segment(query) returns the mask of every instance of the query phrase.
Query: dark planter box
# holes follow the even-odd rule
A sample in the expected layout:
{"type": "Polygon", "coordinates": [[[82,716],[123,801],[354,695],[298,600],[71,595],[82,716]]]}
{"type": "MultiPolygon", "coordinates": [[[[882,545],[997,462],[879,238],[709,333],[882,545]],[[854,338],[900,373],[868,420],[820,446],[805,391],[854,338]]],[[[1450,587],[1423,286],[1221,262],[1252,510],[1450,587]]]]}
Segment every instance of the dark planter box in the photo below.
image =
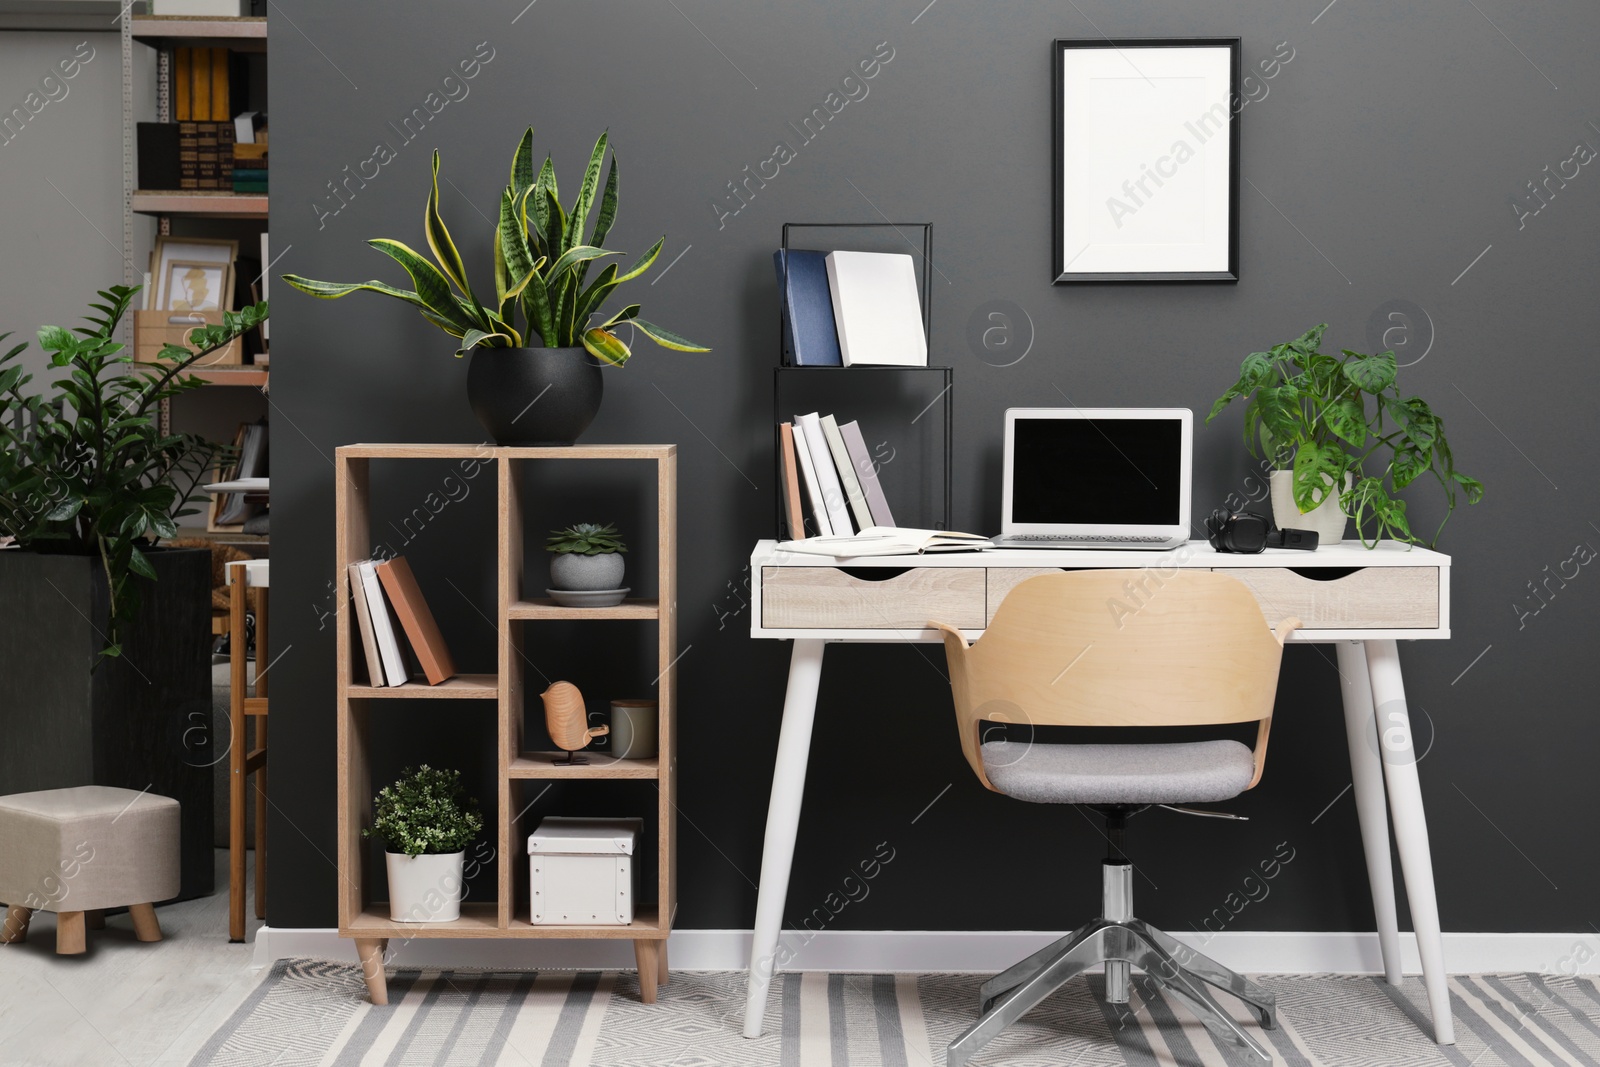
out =
{"type": "Polygon", "coordinates": [[[211,732],[210,647],[210,552],[202,548],[148,552],[159,578],[155,583],[140,579],[142,600],[139,617],[123,638],[123,657],[96,660],[105,642],[109,596],[99,558],[0,550],[0,794],[95,784],[142,790],[176,799],[181,803],[182,900],[214,892],[212,765],[226,754],[226,739],[216,744],[211,732]]]}

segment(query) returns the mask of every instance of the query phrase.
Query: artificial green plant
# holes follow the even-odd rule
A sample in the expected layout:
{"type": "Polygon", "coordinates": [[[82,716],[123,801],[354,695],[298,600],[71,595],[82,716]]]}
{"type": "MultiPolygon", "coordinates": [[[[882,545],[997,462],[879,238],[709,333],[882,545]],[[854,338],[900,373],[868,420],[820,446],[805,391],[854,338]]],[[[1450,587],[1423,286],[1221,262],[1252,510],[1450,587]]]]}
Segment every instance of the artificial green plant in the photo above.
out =
{"type": "Polygon", "coordinates": [[[465,796],[458,771],[435,769],[424,763],[414,770],[406,768],[399,779],[380,790],[374,800],[373,825],[362,831],[363,837],[383,840],[388,851],[411,856],[451,854],[463,851],[482,831],[483,824],[474,799],[465,796]]]}
{"type": "Polygon", "coordinates": [[[144,552],[158,539],[175,537],[177,520],[198,510],[188,507],[201,481],[231,449],[191,433],[162,433],[158,418],[160,403],[204,383],[183,372],[199,358],[222,348],[269,317],[266,302],[223,315],[224,322],[190,331],[189,345],[167,344],[153,364],[135,363],[130,352],[113,338],[139,287],[114,286],[99,293],[86,326],[70,330],[57,326],[42,326],[37,337],[52,369],[64,372],[43,392],[23,392],[34,377],[15,359],[28,347],[19,343],[0,358],[0,533],[33,550],[98,556],[108,583],[110,614],[103,656],[120,656],[122,634],[137,612],[140,596],[135,577],[156,580],[156,572],[144,552]]]}
{"type": "Polygon", "coordinates": [[[286,273],[282,278],[295,288],[319,298],[336,299],[358,290],[374,291],[413,304],[427,321],[460,340],[457,357],[479,347],[582,347],[608,364],[623,365],[632,353],[617,333],[627,323],[659,345],[674,350],[700,352],[710,350],[639,317],[640,304],[627,304],[595,323],[602,306],[618,287],[643,275],[657,259],[666,238],[659,239],[625,271],[610,263],[590,282],[587,275],[594,260],[621,254],[603,247],[618,212],[617,162],[613,151],[603,190],[598,183],[608,144],[608,133],[602,133],[594,147],[576,197],[569,210],[561,206],[552,158],[534,170],[533,131],[529,126],[514,152],[509,183],[501,195],[493,243],[495,298],[487,305],[473,291],[461,256],[439,212],[439,152],[432,154],[433,178],[425,213],[425,235],[437,265],[400,241],[374,238],[367,243],[399,262],[412,279],[414,290],[401,289],[376,280],[360,283],[330,283],[286,273]],[[600,198],[592,229],[588,226],[598,190],[600,198]]]}
{"type": "Polygon", "coordinates": [[[1428,473],[1442,485],[1448,510],[1429,544],[1436,541],[1463,491],[1469,504],[1477,504],[1485,492],[1482,483],[1456,470],[1442,420],[1421,397],[1400,395],[1396,355],[1390,350],[1370,356],[1344,349],[1340,358],[1319,352],[1325,322],[1294,340],[1245,357],[1238,381],[1216,401],[1206,419],[1208,423],[1235,399],[1248,398],[1243,428],[1244,442],[1252,454],[1282,470],[1293,470],[1293,499],[1302,514],[1314,509],[1350,475],[1350,488],[1340,490],[1340,506],[1355,522],[1361,541],[1371,547],[1384,536],[1415,543],[1403,501],[1394,495],[1428,473]],[[1368,473],[1368,460],[1382,465],[1377,474],[1368,473]]]}
{"type": "Polygon", "coordinates": [[[618,535],[618,530],[614,524],[579,523],[561,530],[552,531],[547,541],[546,551],[557,554],[568,554],[593,555],[627,552],[627,548],[618,535]]]}

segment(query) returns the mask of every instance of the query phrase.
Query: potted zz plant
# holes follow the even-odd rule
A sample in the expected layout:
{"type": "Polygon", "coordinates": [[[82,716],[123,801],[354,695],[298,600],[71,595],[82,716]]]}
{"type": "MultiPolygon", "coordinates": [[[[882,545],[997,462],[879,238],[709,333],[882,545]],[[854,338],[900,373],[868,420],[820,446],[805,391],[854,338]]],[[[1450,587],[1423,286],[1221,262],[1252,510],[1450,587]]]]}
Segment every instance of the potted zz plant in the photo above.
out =
{"type": "Polygon", "coordinates": [[[398,240],[374,239],[367,243],[399,262],[413,280],[413,290],[400,289],[381,282],[330,283],[286,273],[285,282],[315,297],[333,299],[364,289],[413,304],[427,321],[459,340],[456,356],[471,355],[466,386],[472,411],[496,442],[506,445],[571,445],[598,413],[603,391],[602,365],[622,366],[632,354],[618,333],[624,324],[670,350],[702,352],[710,350],[639,317],[640,304],[628,304],[607,314],[601,309],[619,286],[642,276],[655,262],[666,238],[658,240],[626,270],[609,263],[590,281],[587,274],[597,260],[621,254],[603,247],[618,210],[617,162],[613,153],[603,189],[598,183],[608,144],[607,132],[598,137],[571,209],[561,207],[552,159],[535,172],[530,126],[515,150],[493,237],[494,299],[481,302],[470,285],[463,260],[439,212],[439,152],[433,152],[433,181],[425,213],[425,235],[437,265],[398,240]],[[590,229],[598,191],[599,205],[590,229]]]}
{"type": "Polygon", "coordinates": [[[400,922],[444,922],[458,920],[464,887],[464,849],[482,832],[482,820],[475,801],[464,796],[459,771],[434,769],[424,763],[414,770],[407,768],[400,779],[380,790],[374,801],[373,825],[362,834],[385,842],[391,919],[400,922]]]}
{"type": "Polygon", "coordinates": [[[552,531],[547,541],[547,551],[551,553],[549,595],[560,605],[578,607],[606,607],[620,604],[630,589],[621,585],[626,565],[621,554],[628,552],[614,524],[579,523],[561,530],[552,531]]]}
{"type": "Polygon", "coordinates": [[[1327,324],[1320,324],[1297,339],[1245,357],[1238,381],[1216,400],[1205,422],[1214,420],[1234,399],[1247,398],[1243,433],[1247,449],[1274,467],[1270,477],[1274,521],[1279,527],[1316,530],[1321,545],[1342,540],[1348,520],[1354,518],[1358,538],[1370,549],[1385,537],[1413,544],[1420,540],[1411,532],[1405,502],[1394,495],[1425,475],[1431,475],[1442,487],[1447,511],[1429,544],[1434,544],[1463,492],[1469,504],[1479,503],[1485,490],[1480,482],[1456,470],[1442,420],[1420,396],[1402,397],[1397,382],[1396,358],[1392,350],[1370,356],[1344,349],[1340,358],[1318,351],[1327,324]]]}
{"type": "Polygon", "coordinates": [[[266,303],[224,314],[222,323],[189,331],[185,344],[166,344],[153,363],[134,362],[132,351],[114,339],[139,287],[113,286],[100,292],[84,327],[44,326],[36,335],[50,381],[37,384],[21,357],[28,344],[17,344],[0,356],[0,547],[0,599],[7,621],[0,629],[0,737],[0,795],[90,783],[145,790],[175,798],[182,804],[182,899],[212,891],[212,740],[195,722],[210,722],[210,551],[161,547],[177,535],[177,522],[196,512],[197,487],[230,449],[194,434],[164,432],[158,420],[160,404],[203,383],[185,369],[267,319],[266,303]]]}

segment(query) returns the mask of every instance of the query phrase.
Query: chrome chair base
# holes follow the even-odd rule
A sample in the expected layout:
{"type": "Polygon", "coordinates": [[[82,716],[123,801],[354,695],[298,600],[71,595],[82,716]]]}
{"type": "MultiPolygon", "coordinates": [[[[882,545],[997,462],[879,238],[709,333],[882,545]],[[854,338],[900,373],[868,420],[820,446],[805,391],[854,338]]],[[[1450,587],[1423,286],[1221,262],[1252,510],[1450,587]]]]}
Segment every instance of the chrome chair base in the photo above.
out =
{"type": "Polygon", "coordinates": [[[1265,1029],[1276,1029],[1275,995],[1131,914],[1131,866],[1108,863],[1104,866],[1106,917],[1098,918],[985,982],[979,993],[981,1017],[947,1047],[947,1067],[961,1067],[993,1038],[1072,979],[1105,963],[1108,1003],[1127,1003],[1130,966],[1143,972],[1161,988],[1192,1011],[1211,1032],[1250,1051],[1264,1063],[1271,1063],[1271,1054],[1221,1007],[1206,987],[1211,986],[1250,1004],[1265,1029]]]}

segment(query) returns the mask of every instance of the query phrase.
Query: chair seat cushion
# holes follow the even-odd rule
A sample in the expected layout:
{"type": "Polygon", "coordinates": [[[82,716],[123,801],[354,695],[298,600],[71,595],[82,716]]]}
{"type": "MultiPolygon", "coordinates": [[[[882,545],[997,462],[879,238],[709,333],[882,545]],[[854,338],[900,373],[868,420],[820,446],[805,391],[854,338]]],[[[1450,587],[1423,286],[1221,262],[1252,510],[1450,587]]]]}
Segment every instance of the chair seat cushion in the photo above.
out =
{"type": "Polygon", "coordinates": [[[983,743],[981,750],[986,775],[999,792],[1020,800],[1041,803],[1092,804],[1176,804],[1227,800],[1243,792],[1254,775],[1254,755],[1249,747],[1232,739],[1199,742],[1148,744],[1033,744],[1003,741],[983,743]]]}

